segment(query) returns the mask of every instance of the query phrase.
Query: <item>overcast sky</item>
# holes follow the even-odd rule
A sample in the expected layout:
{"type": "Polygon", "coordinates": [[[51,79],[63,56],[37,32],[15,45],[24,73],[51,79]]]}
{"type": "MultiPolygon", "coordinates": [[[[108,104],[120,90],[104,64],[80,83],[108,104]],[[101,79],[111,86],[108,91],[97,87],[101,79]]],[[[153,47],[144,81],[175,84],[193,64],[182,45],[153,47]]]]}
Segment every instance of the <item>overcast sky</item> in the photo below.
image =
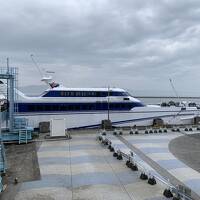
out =
{"type": "Polygon", "coordinates": [[[6,57],[9,57],[11,65],[19,68],[19,85],[23,86],[30,85],[39,85],[41,78],[36,68],[31,61],[30,54],[34,54],[35,59],[40,67],[48,70],[52,70],[56,72],[55,77],[56,80],[66,86],[72,87],[113,86],[124,88],[132,91],[136,94],[151,95],[174,95],[169,82],[170,77],[173,81],[176,89],[180,95],[193,95],[200,96],[200,0],[36,0],[32,1],[22,0],[0,0],[0,65],[5,67],[6,57]]]}

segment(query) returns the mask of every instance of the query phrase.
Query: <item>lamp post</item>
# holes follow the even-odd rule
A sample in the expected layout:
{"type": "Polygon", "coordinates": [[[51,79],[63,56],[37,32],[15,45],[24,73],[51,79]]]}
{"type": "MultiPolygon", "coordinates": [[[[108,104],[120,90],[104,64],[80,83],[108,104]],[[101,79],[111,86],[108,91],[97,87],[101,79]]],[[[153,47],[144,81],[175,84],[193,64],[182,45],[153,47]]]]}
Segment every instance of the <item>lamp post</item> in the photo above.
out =
{"type": "Polygon", "coordinates": [[[110,87],[108,85],[108,100],[107,105],[108,103],[108,110],[107,108],[108,114],[107,112],[108,116],[108,122],[110,119],[110,87]]]}

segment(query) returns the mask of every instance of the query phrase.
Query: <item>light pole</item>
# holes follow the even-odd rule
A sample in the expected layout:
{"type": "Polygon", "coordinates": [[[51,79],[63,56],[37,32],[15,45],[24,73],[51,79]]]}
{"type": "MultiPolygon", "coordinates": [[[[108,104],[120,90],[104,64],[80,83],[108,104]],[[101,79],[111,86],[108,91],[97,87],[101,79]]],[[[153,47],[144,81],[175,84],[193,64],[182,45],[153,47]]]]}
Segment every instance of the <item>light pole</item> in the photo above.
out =
{"type": "Polygon", "coordinates": [[[107,115],[108,113],[108,122],[110,119],[110,87],[108,85],[108,103],[107,101],[108,106],[107,111],[108,111],[107,115]]]}

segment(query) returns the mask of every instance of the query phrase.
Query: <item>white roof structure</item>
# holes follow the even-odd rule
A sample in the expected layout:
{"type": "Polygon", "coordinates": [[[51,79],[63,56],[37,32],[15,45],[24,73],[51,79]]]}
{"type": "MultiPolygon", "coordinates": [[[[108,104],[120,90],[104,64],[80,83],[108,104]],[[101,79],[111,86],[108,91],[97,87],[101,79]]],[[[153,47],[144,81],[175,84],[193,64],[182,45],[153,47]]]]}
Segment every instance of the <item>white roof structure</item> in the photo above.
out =
{"type": "MultiPolygon", "coordinates": [[[[107,89],[106,87],[104,88],[97,88],[99,87],[95,88],[67,88],[61,85],[61,86],[53,88],[50,88],[45,91],[53,91],[51,90],[60,91],[108,91],[108,87],[107,89]]],[[[113,91],[126,92],[124,89],[117,88],[111,87],[113,88],[109,88],[110,91],[113,91]]]]}

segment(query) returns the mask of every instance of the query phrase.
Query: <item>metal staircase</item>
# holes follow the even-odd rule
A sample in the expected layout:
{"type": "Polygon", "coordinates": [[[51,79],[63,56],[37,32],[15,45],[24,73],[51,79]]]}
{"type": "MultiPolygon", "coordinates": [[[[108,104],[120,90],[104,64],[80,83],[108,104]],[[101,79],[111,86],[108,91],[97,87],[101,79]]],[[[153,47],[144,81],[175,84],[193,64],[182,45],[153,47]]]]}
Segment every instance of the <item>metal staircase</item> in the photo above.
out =
{"type": "Polygon", "coordinates": [[[19,132],[19,144],[26,143],[27,145],[28,139],[28,132],[27,128],[28,122],[26,118],[15,118],[14,121],[14,129],[19,132]]]}
{"type": "Polygon", "coordinates": [[[26,143],[27,144],[28,139],[28,135],[27,130],[23,129],[21,130],[19,130],[19,144],[26,143]]]}

